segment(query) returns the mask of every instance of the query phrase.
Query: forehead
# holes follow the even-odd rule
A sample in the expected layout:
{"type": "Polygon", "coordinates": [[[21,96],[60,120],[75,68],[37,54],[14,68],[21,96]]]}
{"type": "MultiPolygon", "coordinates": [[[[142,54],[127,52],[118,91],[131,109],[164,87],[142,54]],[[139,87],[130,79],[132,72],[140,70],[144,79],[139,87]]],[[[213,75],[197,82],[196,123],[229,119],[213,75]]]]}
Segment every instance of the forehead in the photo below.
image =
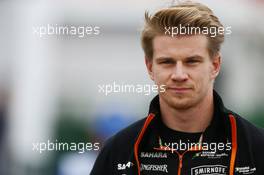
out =
{"type": "Polygon", "coordinates": [[[208,41],[206,36],[204,35],[187,35],[174,37],[166,36],[162,36],[164,35],[160,36],[156,36],[153,40],[153,58],[162,57],[167,57],[169,56],[173,58],[182,58],[189,57],[194,55],[198,55],[202,57],[209,57],[209,54],[207,45],[208,41]]]}

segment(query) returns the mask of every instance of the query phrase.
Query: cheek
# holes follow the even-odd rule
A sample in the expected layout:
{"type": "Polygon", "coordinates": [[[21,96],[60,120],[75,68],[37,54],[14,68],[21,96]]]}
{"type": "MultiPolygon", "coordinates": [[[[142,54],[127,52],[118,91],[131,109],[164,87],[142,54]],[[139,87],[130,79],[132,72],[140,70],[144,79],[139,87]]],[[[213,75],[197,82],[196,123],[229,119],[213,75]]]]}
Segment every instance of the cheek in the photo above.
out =
{"type": "Polygon", "coordinates": [[[167,82],[170,77],[170,70],[168,69],[162,69],[157,67],[154,69],[153,70],[154,81],[158,84],[165,84],[165,82],[167,82]]]}
{"type": "Polygon", "coordinates": [[[156,84],[161,84],[165,81],[165,77],[167,77],[163,74],[165,73],[160,72],[156,72],[158,73],[154,74],[154,80],[156,84]]]}
{"type": "Polygon", "coordinates": [[[200,69],[192,72],[192,79],[195,83],[198,88],[201,87],[202,87],[208,84],[210,81],[211,74],[209,69],[203,68],[204,69],[200,69]]]}

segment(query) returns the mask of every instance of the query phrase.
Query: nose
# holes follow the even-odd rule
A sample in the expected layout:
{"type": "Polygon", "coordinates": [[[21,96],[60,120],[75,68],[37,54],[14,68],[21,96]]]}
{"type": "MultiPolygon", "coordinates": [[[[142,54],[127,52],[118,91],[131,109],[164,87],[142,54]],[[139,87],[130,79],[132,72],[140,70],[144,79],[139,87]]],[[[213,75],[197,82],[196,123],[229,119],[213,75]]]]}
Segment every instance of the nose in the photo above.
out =
{"type": "Polygon", "coordinates": [[[184,66],[182,62],[178,62],[175,64],[175,68],[173,70],[171,77],[172,80],[181,82],[187,80],[188,78],[188,76],[184,68],[184,66]]]}

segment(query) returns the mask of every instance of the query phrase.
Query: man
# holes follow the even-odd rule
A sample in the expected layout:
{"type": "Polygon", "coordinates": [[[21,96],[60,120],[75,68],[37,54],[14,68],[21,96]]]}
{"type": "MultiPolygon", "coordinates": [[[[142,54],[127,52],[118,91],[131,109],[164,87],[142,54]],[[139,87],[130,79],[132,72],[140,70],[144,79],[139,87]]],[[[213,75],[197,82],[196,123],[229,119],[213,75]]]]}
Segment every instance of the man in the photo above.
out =
{"type": "Polygon", "coordinates": [[[219,74],[221,63],[220,47],[224,40],[225,29],[210,9],[203,4],[190,2],[184,2],[172,7],[160,10],[153,15],[145,15],[146,23],[142,33],[142,44],[145,54],[145,61],[150,77],[159,87],[165,85],[165,91],[160,92],[151,102],[148,117],[141,120],[124,129],[108,140],[98,157],[90,175],[103,175],[107,174],[120,175],[161,175],[165,174],[178,175],[202,175],[215,174],[222,175],[245,174],[264,175],[263,163],[264,159],[264,130],[256,127],[233,112],[225,108],[219,95],[213,89],[214,80],[219,74]]]}

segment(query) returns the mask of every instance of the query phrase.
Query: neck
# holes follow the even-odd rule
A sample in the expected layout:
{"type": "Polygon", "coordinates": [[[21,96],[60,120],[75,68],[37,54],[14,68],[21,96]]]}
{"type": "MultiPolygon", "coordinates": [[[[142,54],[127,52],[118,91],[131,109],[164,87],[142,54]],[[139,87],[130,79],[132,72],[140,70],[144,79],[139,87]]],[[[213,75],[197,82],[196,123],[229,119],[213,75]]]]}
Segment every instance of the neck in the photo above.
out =
{"type": "Polygon", "coordinates": [[[187,109],[181,110],[176,109],[170,106],[161,99],[160,100],[160,108],[162,119],[162,120],[166,126],[174,130],[191,133],[199,132],[203,132],[207,128],[210,123],[213,116],[214,109],[213,98],[213,93],[212,91],[207,94],[207,95],[201,102],[194,106],[187,109]]]}

